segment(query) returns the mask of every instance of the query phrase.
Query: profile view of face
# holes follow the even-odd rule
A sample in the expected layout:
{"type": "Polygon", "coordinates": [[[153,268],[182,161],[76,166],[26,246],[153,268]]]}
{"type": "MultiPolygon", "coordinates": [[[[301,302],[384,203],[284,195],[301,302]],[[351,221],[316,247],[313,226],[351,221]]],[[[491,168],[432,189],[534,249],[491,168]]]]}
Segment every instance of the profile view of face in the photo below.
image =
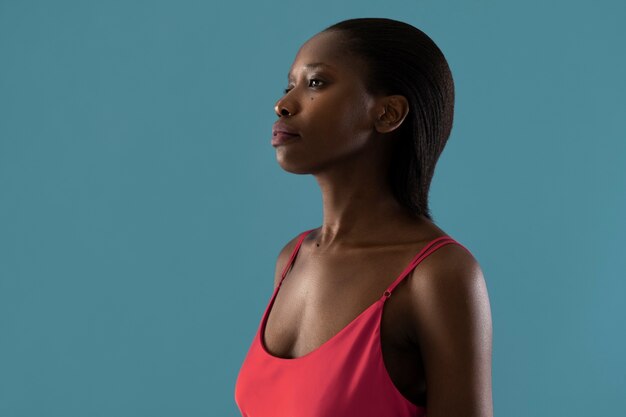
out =
{"type": "Polygon", "coordinates": [[[376,133],[374,126],[375,114],[375,98],[366,92],[362,73],[363,62],[355,56],[347,54],[341,48],[342,35],[338,32],[321,32],[311,38],[301,46],[289,71],[287,88],[284,95],[275,103],[275,110],[279,119],[274,128],[286,127],[298,134],[295,138],[275,147],[277,160],[284,170],[295,173],[316,173],[340,161],[351,158],[368,147],[372,143],[372,135],[376,133]]]}

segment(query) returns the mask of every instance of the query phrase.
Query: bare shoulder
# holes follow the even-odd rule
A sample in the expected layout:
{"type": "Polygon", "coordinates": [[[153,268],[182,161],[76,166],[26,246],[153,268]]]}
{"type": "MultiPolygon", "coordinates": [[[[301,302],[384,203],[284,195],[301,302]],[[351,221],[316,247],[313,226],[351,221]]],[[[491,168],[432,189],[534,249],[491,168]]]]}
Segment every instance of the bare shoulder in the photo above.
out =
{"type": "Polygon", "coordinates": [[[420,288],[420,292],[425,289],[434,290],[434,289],[447,291],[456,288],[466,288],[484,283],[485,279],[481,268],[477,260],[470,251],[460,244],[450,243],[440,247],[429,255],[414,269],[411,282],[420,288]]]}
{"type": "Polygon", "coordinates": [[[277,257],[275,269],[274,280],[274,290],[280,282],[282,276],[282,272],[285,266],[288,262],[290,257],[293,252],[301,234],[301,232],[289,240],[282,248],[279,252],[277,257]]]}
{"type": "Polygon", "coordinates": [[[420,332],[416,334],[416,341],[421,345],[425,342],[424,337],[434,330],[432,326],[447,324],[453,324],[457,326],[469,324],[467,320],[478,320],[483,327],[487,322],[491,323],[490,306],[486,282],[482,269],[472,253],[462,245],[451,243],[440,247],[425,258],[412,272],[408,290],[410,294],[409,301],[409,307],[415,328],[420,332]],[[443,320],[458,320],[458,323],[442,323],[443,320]]]}
{"type": "Polygon", "coordinates": [[[418,345],[423,358],[428,386],[427,401],[429,405],[429,416],[492,416],[491,372],[492,350],[492,326],[491,311],[486,282],[481,267],[469,250],[458,244],[448,244],[439,248],[424,259],[413,271],[409,286],[410,333],[414,343],[418,345]]]}

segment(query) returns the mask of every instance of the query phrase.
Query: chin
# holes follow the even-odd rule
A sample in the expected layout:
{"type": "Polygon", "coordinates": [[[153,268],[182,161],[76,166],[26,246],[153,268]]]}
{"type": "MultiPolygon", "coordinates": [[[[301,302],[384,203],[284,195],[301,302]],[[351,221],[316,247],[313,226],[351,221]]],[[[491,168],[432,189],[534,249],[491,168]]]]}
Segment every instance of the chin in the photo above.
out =
{"type": "Polygon", "coordinates": [[[301,174],[299,175],[305,174],[309,174],[311,173],[307,170],[301,167],[290,165],[286,165],[280,164],[281,168],[285,171],[294,174],[301,174]]]}
{"type": "Polygon", "coordinates": [[[283,155],[277,155],[277,161],[280,167],[285,171],[294,174],[309,174],[311,173],[310,169],[302,164],[295,163],[293,160],[291,161],[283,155]]]}

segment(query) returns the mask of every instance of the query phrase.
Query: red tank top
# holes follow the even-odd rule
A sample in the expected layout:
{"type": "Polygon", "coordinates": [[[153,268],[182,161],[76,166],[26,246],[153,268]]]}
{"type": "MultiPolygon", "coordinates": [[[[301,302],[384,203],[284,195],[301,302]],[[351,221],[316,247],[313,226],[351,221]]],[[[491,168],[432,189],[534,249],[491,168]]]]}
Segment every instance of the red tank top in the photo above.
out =
{"type": "Polygon", "coordinates": [[[426,415],[426,408],[412,403],[394,385],[384,365],[380,341],[380,323],[384,304],[395,288],[423,259],[440,247],[450,243],[460,244],[448,236],[442,236],[431,241],[422,249],[375,303],[368,307],[333,337],[306,355],[295,358],[282,358],[271,355],[265,348],[262,338],[268,315],[280,287],[304,239],[313,229],[302,233],[283,271],[281,280],[275,289],[266,308],[255,336],[239,371],[235,386],[235,401],[243,417],[422,417],[426,415]]]}

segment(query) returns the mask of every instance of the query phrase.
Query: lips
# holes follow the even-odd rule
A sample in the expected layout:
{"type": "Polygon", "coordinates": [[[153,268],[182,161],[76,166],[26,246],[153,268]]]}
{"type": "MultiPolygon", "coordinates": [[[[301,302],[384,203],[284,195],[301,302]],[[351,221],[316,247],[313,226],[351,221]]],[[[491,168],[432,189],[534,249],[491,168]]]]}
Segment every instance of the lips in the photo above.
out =
{"type": "Polygon", "coordinates": [[[273,135],[276,136],[276,134],[280,132],[285,134],[294,135],[299,135],[299,132],[285,123],[281,121],[278,121],[274,123],[273,128],[273,135]]]}
{"type": "Polygon", "coordinates": [[[281,131],[275,131],[271,141],[272,146],[278,146],[292,142],[296,141],[301,140],[300,136],[291,134],[285,133],[281,131]]]}
{"type": "Polygon", "coordinates": [[[271,142],[272,146],[278,146],[292,142],[294,142],[294,139],[301,139],[298,131],[280,120],[274,123],[272,133],[272,138],[271,142]]]}

